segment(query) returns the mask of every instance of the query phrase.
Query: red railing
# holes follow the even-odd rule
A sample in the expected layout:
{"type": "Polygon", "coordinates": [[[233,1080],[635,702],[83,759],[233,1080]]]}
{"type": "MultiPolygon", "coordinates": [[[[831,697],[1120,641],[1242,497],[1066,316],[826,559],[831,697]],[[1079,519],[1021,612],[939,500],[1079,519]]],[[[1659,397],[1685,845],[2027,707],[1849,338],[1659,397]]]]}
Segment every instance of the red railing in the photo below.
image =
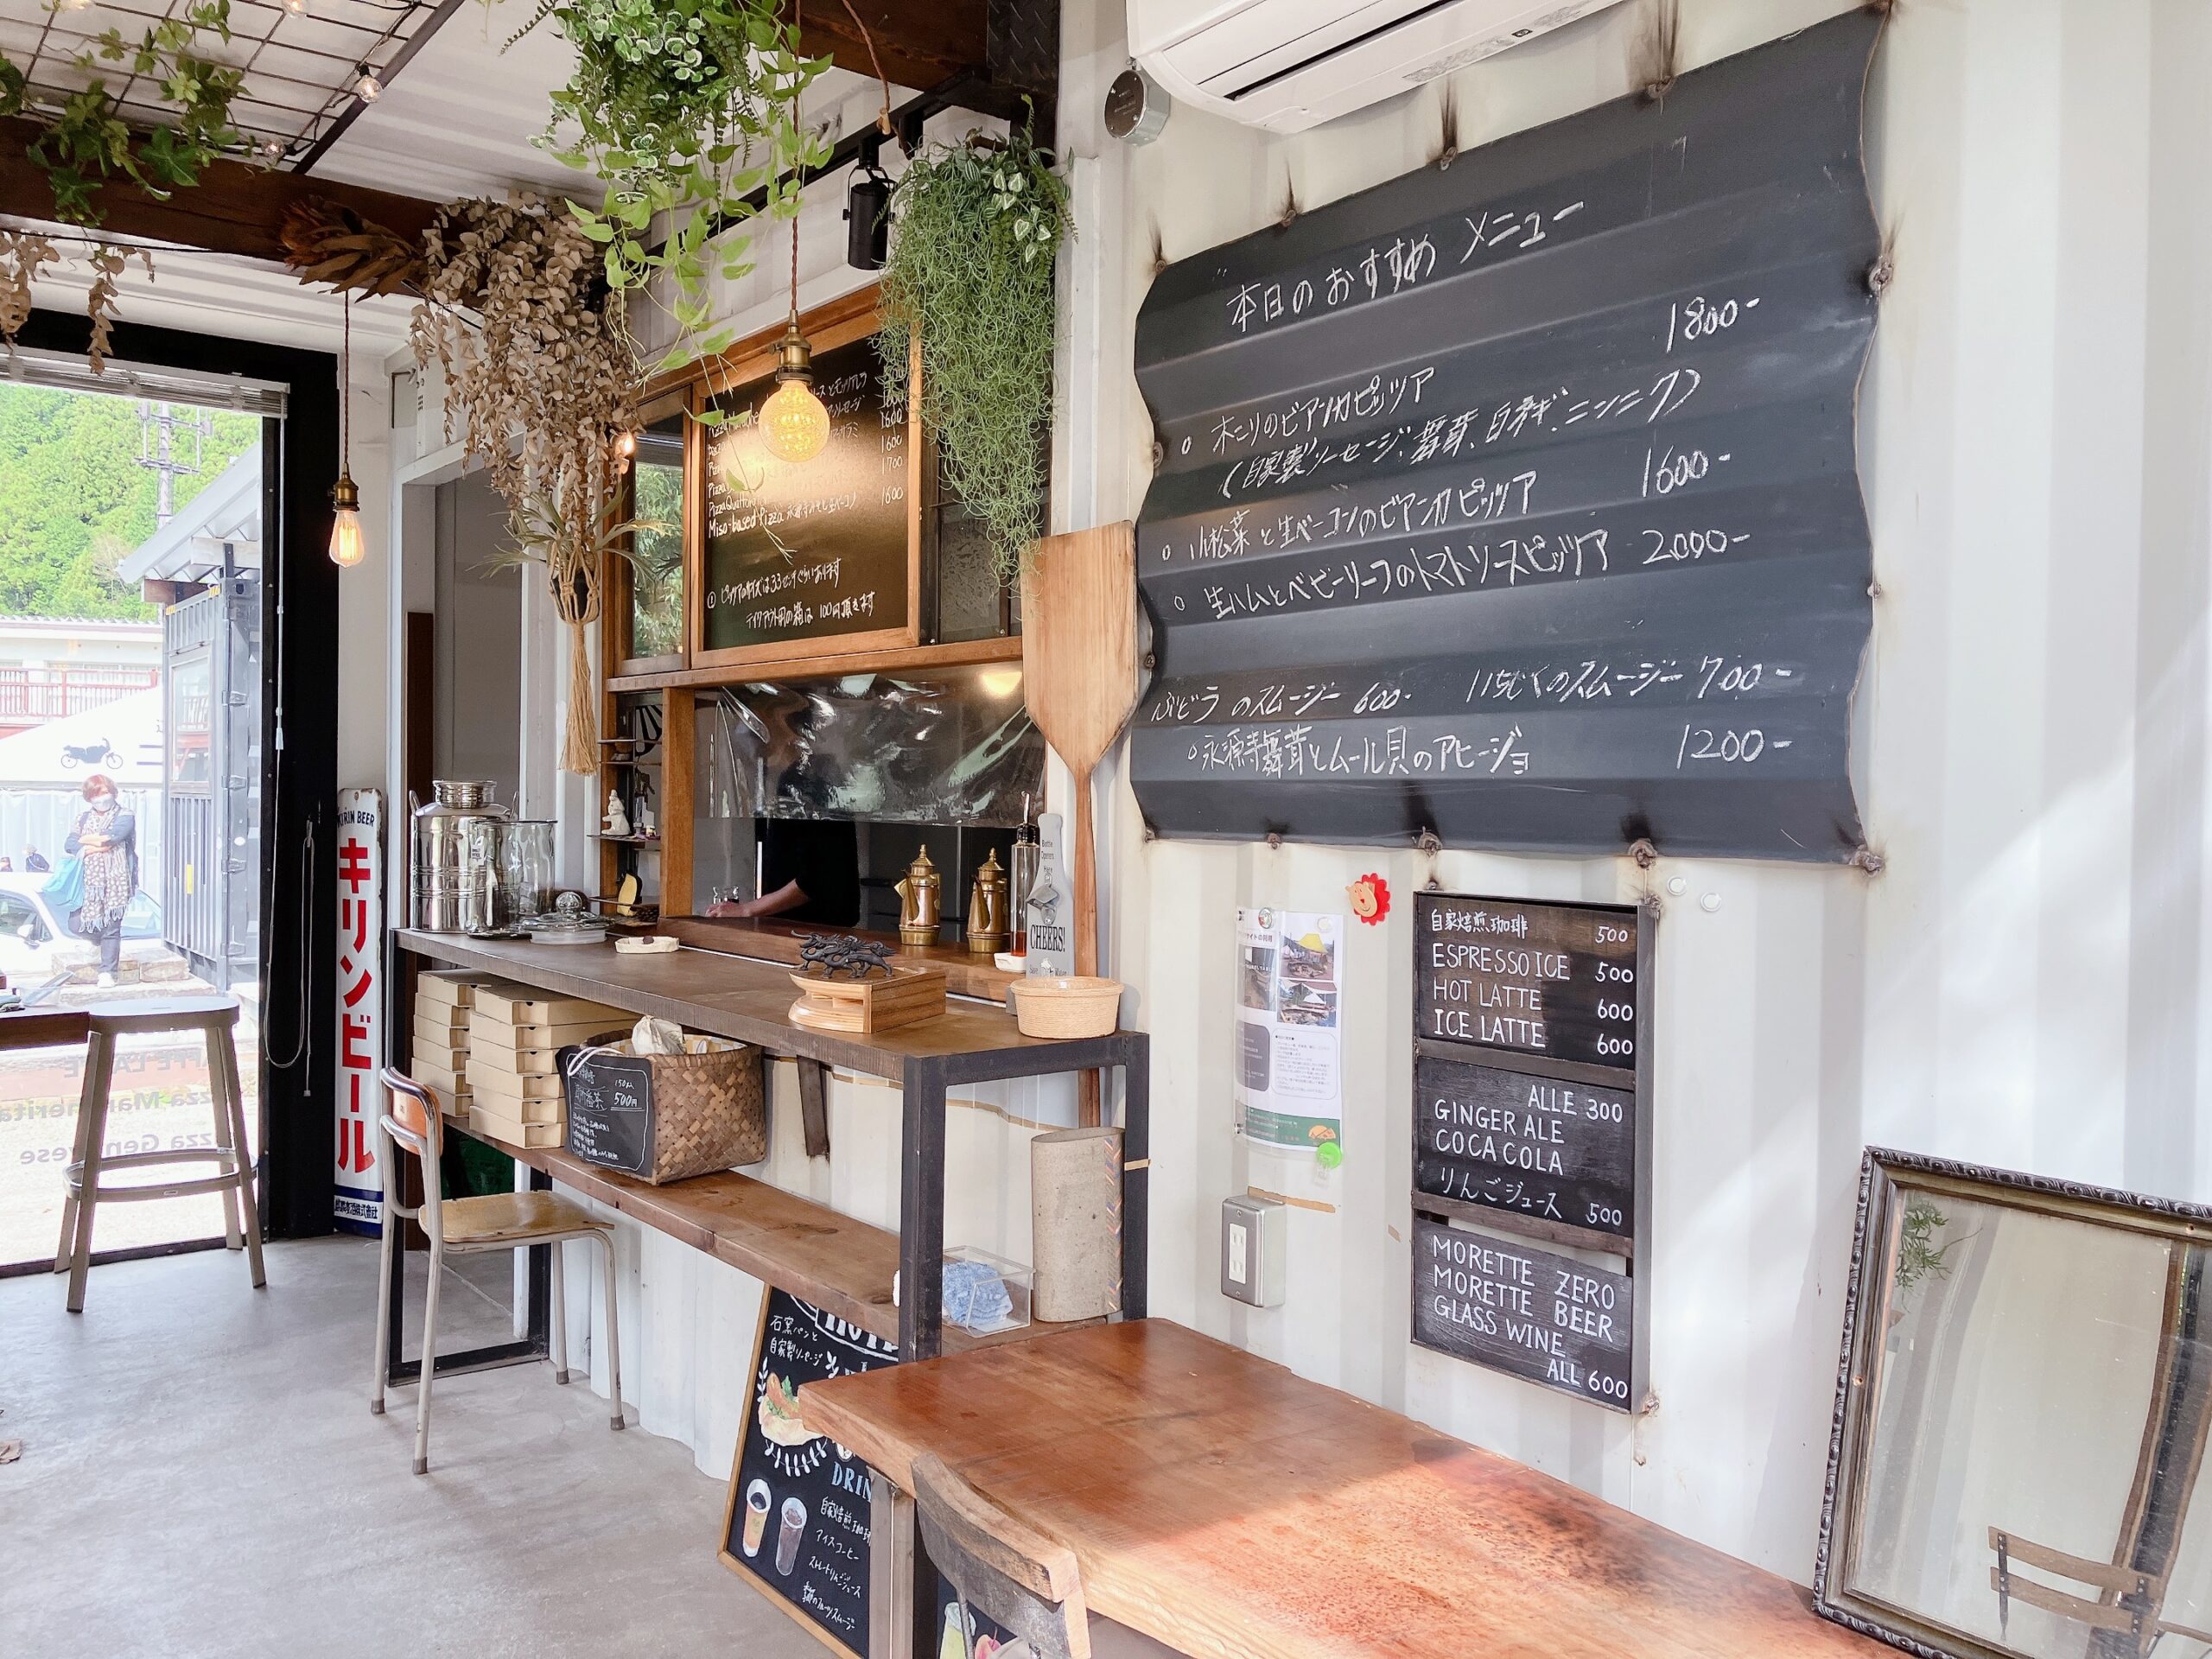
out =
{"type": "Polygon", "coordinates": [[[158,683],[159,671],[152,666],[108,666],[54,669],[0,668],[0,722],[37,722],[72,715],[111,704],[129,695],[151,688],[158,683]]]}

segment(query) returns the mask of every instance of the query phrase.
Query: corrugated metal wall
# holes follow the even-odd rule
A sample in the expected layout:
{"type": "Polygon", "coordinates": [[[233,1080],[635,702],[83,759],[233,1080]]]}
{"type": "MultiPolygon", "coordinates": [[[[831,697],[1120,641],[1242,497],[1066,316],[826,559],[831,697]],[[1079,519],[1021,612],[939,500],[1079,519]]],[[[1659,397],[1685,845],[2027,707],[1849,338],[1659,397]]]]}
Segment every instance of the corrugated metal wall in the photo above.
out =
{"type": "MultiPolygon", "coordinates": [[[[1111,953],[1154,1040],[1153,1309],[1564,1477],[1682,1531],[1802,1580],[1812,1568],[1859,1150],[1870,1141],[2202,1199],[2212,1196],[2205,1128],[2206,768],[2212,476],[2212,10],[2197,0],[1903,0],[1878,59],[1868,104],[1872,194],[1897,258],[1862,398],[1861,452],[1880,591],[1858,728],[1859,792],[1881,874],[1728,861],[1556,861],[1446,853],[1433,872],[1448,889],[1608,901],[1659,894],[1652,1379],[1662,1407],[1642,1426],[1408,1347],[1411,942],[1404,923],[1351,932],[1345,972],[1346,1159],[1326,1212],[1295,1214],[1287,1307],[1245,1311],[1215,1291],[1219,1200],[1256,1179],[1229,1131],[1234,911],[1241,905],[1344,910],[1346,884],[1376,868],[1402,894],[1432,874],[1417,855],[1144,842],[1124,783],[1110,782],[1111,953]]],[[[1271,139],[1179,109],[1160,143],[1137,152],[1077,135],[1079,238],[1073,260],[1058,508],[1077,524],[1135,514],[1148,464],[1149,428],[1128,370],[1130,330],[1155,251],[1176,259],[1274,219],[1429,162],[1454,101],[1460,149],[1630,90],[1649,13],[1633,3],[1383,109],[1294,139],[1271,139]]],[[[648,1240],[635,1323],[646,1427],[689,1440],[706,1470],[726,1470],[757,1289],[725,1268],[648,1240]]],[[[780,1124],[775,1176],[887,1225],[896,1213],[889,1090],[837,1085],[835,1170],[807,1166],[780,1124]]],[[[1020,1255],[1026,1238],[1022,1132],[980,1110],[954,1115],[953,1228],[1020,1255]]],[[[1843,9],[1833,0],[1681,0],[1682,67],[1712,60],[1843,9]]],[[[1095,121],[1097,90],[1126,63],[1117,0],[1074,0],[1065,27],[1069,122],[1095,121]]]]}

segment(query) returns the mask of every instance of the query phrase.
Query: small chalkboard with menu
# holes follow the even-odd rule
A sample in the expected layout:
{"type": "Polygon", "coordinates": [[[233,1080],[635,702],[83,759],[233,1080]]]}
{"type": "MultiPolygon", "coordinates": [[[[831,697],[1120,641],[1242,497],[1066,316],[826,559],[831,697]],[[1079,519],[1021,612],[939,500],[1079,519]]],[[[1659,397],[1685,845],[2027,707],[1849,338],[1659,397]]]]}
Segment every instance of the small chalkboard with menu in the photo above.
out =
{"type": "Polygon", "coordinates": [[[1642,1338],[1649,1218],[1651,915],[1638,906],[1566,905],[1422,892],[1414,903],[1415,1003],[1413,1209],[1415,1212],[1414,1341],[1615,1409],[1633,1410],[1644,1396],[1642,1338]],[[1583,1252],[1560,1255],[1498,1238],[1502,1232],[1583,1252]]]}
{"type": "Polygon", "coordinates": [[[796,1400],[801,1385],[898,1363],[897,1347],[772,1286],[765,1291],[748,1407],[732,1471],[720,1560],[827,1643],[857,1656],[867,1653],[869,1637],[869,1573],[874,1476],[862,1460],[827,1437],[807,1430],[796,1400]]]}
{"type": "Polygon", "coordinates": [[[744,359],[757,373],[707,401],[722,420],[706,436],[702,564],[695,600],[695,663],[708,665],[779,661],[823,652],[893,647],[917,643],[920,606],[919,438],[906,397],[888,393],[874,336],[862,333],[813,356],[814,388],[829,413],[827,448],[808,461],[787,462],[769,452],[757,417],[776,385],[770,359],[744,359]]]}

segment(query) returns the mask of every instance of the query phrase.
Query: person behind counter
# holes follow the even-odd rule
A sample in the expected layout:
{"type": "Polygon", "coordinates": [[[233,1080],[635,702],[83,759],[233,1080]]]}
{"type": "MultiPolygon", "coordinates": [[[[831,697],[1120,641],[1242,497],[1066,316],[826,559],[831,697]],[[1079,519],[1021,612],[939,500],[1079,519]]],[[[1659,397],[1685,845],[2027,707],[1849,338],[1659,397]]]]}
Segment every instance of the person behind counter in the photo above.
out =
{"type": "Polygon", "coordinates": [[[66,841],[64,852],[81,858],[84,903],[70,920],[78,936],[99,945],[98,984],[112,987],[120,965],[121,931],[124,912],[137,889],[138,874],[135,816],[120,808],[114,784],[105,774],[94,773],[86,779],[82,792],[88,807],[79,814],[66,841]]]}
{"type": "Polygon", "coordinates": [[[855,926],[859,918],[858,844],[855,824],[846,820],[785,820],[771,818],[762,821],[760,895],[750,899],[722,901],[709,906],[706,914],[711,917],[763,918],[773,916],[836,926],[855,926]]]}

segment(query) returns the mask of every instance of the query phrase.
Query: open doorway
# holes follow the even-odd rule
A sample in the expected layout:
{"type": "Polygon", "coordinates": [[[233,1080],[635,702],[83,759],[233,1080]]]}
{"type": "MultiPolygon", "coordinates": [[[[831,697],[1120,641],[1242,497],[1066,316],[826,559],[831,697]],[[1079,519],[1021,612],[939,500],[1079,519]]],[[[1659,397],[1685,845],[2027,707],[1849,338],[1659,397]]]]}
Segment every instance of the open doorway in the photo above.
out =
{"type": "MultiPolygon", "coordinates": [[[[223,990],[240,1001],[237,1041],[252,1150],[260,1127],[263,545],[268,416],[243,408],[44,385],[0,382],[0,966],[10,993],[28,1006],[79,1009],[223,990]]],[[[81,1055],[73,1049],[0,1054],[0,1268],[53,1258],[76,1117],[81,1055]]],[[[142,1151],[212,1145],[216,1124],[205,1053],[195,1033],[120,1039],[108,1116],[111,1151],[142,1151]]],[[[94,1243],[102,1253],[156,1249],[221,1239],[222,1203],[211,1194],[102,1207],[94,1243]]]]}

